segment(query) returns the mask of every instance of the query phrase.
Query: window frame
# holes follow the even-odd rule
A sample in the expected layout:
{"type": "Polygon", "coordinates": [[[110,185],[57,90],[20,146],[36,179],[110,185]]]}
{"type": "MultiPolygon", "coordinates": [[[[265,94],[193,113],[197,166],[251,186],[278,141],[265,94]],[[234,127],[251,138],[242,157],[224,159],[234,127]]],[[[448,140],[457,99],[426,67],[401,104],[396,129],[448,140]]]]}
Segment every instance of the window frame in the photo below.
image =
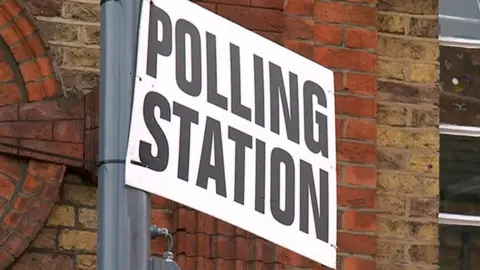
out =
{"type": "MultiPolygon", "coordinates": [[[[443,213],[445,212],[439,212],[438,217],[438,223],[442,225],[471,226],[476,227],[480,227],[480,215],[478,216],[457,214],[443,213]]],[[[459,136],[472,137],[480,137],[480,127],[468,126],[456,125],[444,123],[440,123],[439,128],[439,133],[442,134],[459,136]]],[[[475,49],[480,49],[480,40],[459,38],[444,36],[439,35],[439,46],[458,47],[462,48],[475,49]]],[[[439,15],[439,17],[448,17],[450,16],[445,16],[439,15]]]]}

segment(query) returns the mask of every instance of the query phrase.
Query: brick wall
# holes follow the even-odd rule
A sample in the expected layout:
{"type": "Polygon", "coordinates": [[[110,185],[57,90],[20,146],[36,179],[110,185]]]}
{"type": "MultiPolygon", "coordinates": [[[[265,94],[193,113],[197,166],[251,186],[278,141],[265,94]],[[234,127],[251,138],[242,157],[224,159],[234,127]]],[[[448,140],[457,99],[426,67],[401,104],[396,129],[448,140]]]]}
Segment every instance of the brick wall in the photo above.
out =
{"type": "Polygon", "coordinates": [[[392,270],[401,269],[437,269],[438,253],[438,229],[437,222],[439,186],[439,137],[438,130],[439,118],[437,81],[439,77],[439,68],[438,63],[439,51],[437,41],[438,29],[437,22],[438,0],[415,1],[411,0],[400,1],[384,0],[379,2],[379,37],[377,47],[378,57],[378,88],[377,145],[379,161],[379,167],[377,190],[378,195],[377,252],[376,256],[378,269],[392,270]]]}
{"type": "MultiPolygon", "coordinates": [[[[438,210],[438,98],[436,83],[438,79],[437,12],[438,0],[378,0],[315,1],[311,0],[213,0],[199,4],[334,70],[335,76],[338,152],[338,236],[339,268],[344,270],[397,269],[436,269],[438,238],[436,215],[438,210]]],[[[324,269],[310,261],[232,226],[201,213],[156,197],[152,201],[152,222],[175,231],[177,261],[186,269],[275,269],[324,269]]],[[[66,91],[89,92],[97,87],[98,83],[100,9],[97,0],[24,0],[56,60],[54,65],[66,91]]],[[[47,269],[95,269],[95,208],[94,187],[68,173],[58,202],[44,228],[33,244],[14,265],[12,269],[28,269],[35,262],[47,269]]],[[[158,255],[166,249],[166,241],[157,240],[152,243],[153,252],[158,255]]],[[[85,123],[86,128],[96,127],[93,115],[85,123]]],[[[84,144],[96,145],[85,138],[84,144]]],[[[94,154],[90,152],[87,159],[94,159],[94,154]]]]}

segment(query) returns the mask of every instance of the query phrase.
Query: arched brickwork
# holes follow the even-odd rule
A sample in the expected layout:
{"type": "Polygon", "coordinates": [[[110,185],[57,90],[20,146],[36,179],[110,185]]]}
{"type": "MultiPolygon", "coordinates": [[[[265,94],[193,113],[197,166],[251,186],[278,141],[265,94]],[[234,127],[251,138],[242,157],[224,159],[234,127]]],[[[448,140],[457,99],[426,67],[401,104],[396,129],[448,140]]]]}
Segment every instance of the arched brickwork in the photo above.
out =
{"type": "MultiPolygon", "coordinates": [[[[42,141],[48,141],[53,139],[54,134],[52,126],[41,121],[31,122],[27,114],[22,116],[22,108],[29,107],[25,105],[38,103],[45,99],[56,97],[62,94],[61,88],[56,80],[51,59],[32,19],[21,2],[13,0],[0,0],[0,142],[16,145],[23,145],[27,140],[42,141]]],[[[66,168],[65,166],[47,162],[21,158],[18,150],[2,146],[0,157],[0,269],[5,269],[17,258],[21,255],[43,226],[50,213],[53,203],[56,201],[66,168]]],[[[37,117],[42,115],[42,112],[37,112],[37,117]]]]}

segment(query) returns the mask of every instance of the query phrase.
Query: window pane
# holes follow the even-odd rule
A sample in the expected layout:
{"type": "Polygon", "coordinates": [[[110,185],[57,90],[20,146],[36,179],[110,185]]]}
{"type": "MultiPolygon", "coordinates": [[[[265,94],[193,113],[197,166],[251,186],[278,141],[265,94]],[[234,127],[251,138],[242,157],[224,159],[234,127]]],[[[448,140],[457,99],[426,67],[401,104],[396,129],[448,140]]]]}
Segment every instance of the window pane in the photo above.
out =
{"type": "Polygon", "coordinates": [[[473,227],[449,225],[440,225],[439,233],[440,241],[439,262],[440,270],[459,270],[466,269],[471,270],[475,269],[476,270],[480,269],[480,227],[473,227]]]}
{"type": "Polygon", "coordinates": [[[472,49],[441,46],[440,50],[440,121],[443,123],[471,126],[480,126],[480,49],[472,49]]]}
{"type": "Polygon", "coordinates": [[[439,21],[440,29],[440,36],[445,37],[450,37],[474,39],[480,39],[480,31],[478,31],[478,26],[480,26],[480,12],[478,0],[439,0],[439,9],[440,17],[439,21]]]}
{"type": "Polygon", "coordinates": [[[441,134],[440,137],[440,193],[441,197],[440,208],[440,212],[471,215],[480,215],[480,137],[471,137],[447,135],[441,134]]]}

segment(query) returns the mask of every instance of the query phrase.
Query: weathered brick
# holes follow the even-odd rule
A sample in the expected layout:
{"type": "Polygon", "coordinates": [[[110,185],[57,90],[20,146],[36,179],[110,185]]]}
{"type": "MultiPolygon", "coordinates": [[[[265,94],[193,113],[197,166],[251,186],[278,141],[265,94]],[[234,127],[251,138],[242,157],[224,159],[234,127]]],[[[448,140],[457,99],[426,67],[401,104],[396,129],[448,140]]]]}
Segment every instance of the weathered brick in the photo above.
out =
{"type": "Polygon", "coordinates": [[[86,231],[72,230],[62,230],[59,236],[59,247],[66,250],[71,250],[86,251],[95,252],[97,247],[97,234],[93,232],[86,231]]]}
{"type": "Polygon", "coordinates": [[[60,0],[29,0],[31,1],[26,1],[25,3],[32,15],[48,16],[51,17],[60,16],[62,8],[62,1],[60,0]]]}
{"type": "Polygon", "coordinates": [[[41,230],[41,231],[37,236],[31,245],[34,248],[51,249],[55,249],[57,240],[57,229],[45,228],[41,230]]]}
{"type": "Polygon", "coordinates": [[[378,0],[378,9],[384,11],[393,11],[405,13],[421,14],[426,15],[434,15],[438,14],[438,6],[439,0],[424,0],[420,1],[412,0],[401,0],[403,1],[395,0],[378,0]]]}
{"type": "Polygon", "coordinates": [[[58,41],[71,42],[77,41],[79,38],[78,34],[80,29],[79,26],[71,24],[64,24],[56,22],[46,21],[39,21],[38,24],[40,30],[42,34],[42,37],[48,40],[58,41]]]}
{"type": "Polygon", "coordinates": [[[90,255],[78,255],[76,259],[76,269],[79,270],[96,270],[97,268],[97,260],[96,256],[90,255]]]}
{"type": "Polygon", "coordinates": [[[74,67],[82,67],[95,68],[99,68],[100,62],[100,50],[92,48],[70,48],[63,48],[64,54],[64,60],[65,64],[74,67]]]}
{"type": "Polygon", "coordinates": [[[378,173],[377,186],[379,192],[391,193],[400,194],[405,194],[434,197],[438,195],[439,191],[438,180],[434,178],[430,178],[422,177],[414,175],[406,174],[402,174],[394,172],[389,172],[383,171],[378,173]]]}
{"type": "Polygon", "coordinates": [[[98,220],[98,215],[96,210],[95,209],[81,208],[78,211],[78,218],[80,226],[87,227],[85,228],[95,229],[97,228],[98,220]]]}
{"type": "Polygon", "coordinates": [[[378,19],[379,31],[381,32],[397,34],[404,34],[405,32],[406,23],[407,19],[405,17],[398,15],[382,14],[378,14],[378,19]]]}
{"type": "Polygon", "coordinates": [[[429,174],[430,174],[435,177],[439,177],[439,157],[438,153],[428,154],[418,153],[414,153],[416,154],[412,154],[410,162],[410,170],[414,172],[429,174]]]}
{"type": "Polygon", "coordinates": [[[435,198],[412,198],[410,201],[410,216],[417,217],[425,217],[436,218],[438,214],[439,208],[439,201],[437,197],[433,197],[435,198]]]}
{"type": "Polygon", "coordinates": [[[421,84],[423,85],[416,84],[400,83],[394,82],[378,81],[378,88],[380,96],[380,100],[394,102],[398,102],[416,104],[423,103],[434,104],[438,104],[439,97],[437,85],[433,84],[421,84]]]}
{"type": "Polygon", "coordinates": [[[390,60],[383,60],[379,59],[377,64],[379,76],[389,79],[404,80],[408,75],[407,76],[408,71],[404,63],[390,60]]]}
{"type": "Polygon", "coordinates": [[[421,37],[433,38],[437,38],[439,30],[438,19],[413,18],[411,18],[409,24],[409,35],[421,37]]]}
{"type": "Polygon", "coordinates": [[[405,254],[404,249],[405,251],[404,245],[398,243],[394,243],[379,241],[377,241],[376,258],[381,261],[398,262],[403,262],[404,260],[405,254]]]}
{"type": "Polygon", "coordinates": [[[63,4],[64,12],[63,17],[77,20],[89,22],[99,22],[101,15],[101,7],[97,4],[82,3],[74,2],[67,2],[63,4]]]}
{"type": "Polygon", "coordinates": [[[402,170],[407,168],[409,164],[409,156],[410,156],[408,152],[395,149],[389,149],[381,148],[377,150],[378,163],[378,167],[383,169],[398,170],[402,170]]]}
{"type": "Polygon", "coordinates": [[[409,78],[412,82],[429,83],[434,83],[438,81],[439,77],[439,70],[438,66],[433,64],[414,63],[409,65],[410,74],[409,78]]]}
{"type": "Polygon", "coordinates": [[[59,254],[52,254],[27,253],[20,258],[15,264],[12,268],[12,270],[34,269],[43,270],[59,269],[66,270],[74,270],[74,263],[72,257],[67,255],[59,254]]]}
{"type": "Polygon", "coordinates": [[[53,207],[52,211],[49,218],[47,222],[48,225],[61,226],[74,226],[75,224],[75,211],[74,207],[70,206],[69,206],[58,205],[53,207]]]}
{"type": "Polygon", "coordinates": [[[409,130],[401,128],[394,128],[392,127],[388,128],[384,126],[377,127],[377,145],[381,147],[392,147],[408,149],[411,148],[416,148],[439,149],[439,137],[438,130],[434,129],[426,130],[409,130]]]}
{"type": "Polygon", "coordinates": [[[389,36],[378,36],[377,52],[379,56],[386,56],[396,58],[407,58],[416,60],[429,61],[436,61],[439,56],[439,51],[438,44],[433,42],[429,43],[430,42],[411,40],[403,38],[393,38],[389,36]]]}
{"type": "Polygon", "coordinates": [[[91,206],[96,206],[97,200],[97,190],[95,187],[80,185],[64,184],[62,188],[62,195],[64,200],[70,202],[77,204],[91,206]]]}
{"type": "Polygon", "coordinates": [[[403,107],[394,106],[389,104],[388,105],[380,103],[379,103],[377,108],[377,124],[379,125],[398,126],[406,126],[407,122],[407,109],[403,107]]]}

